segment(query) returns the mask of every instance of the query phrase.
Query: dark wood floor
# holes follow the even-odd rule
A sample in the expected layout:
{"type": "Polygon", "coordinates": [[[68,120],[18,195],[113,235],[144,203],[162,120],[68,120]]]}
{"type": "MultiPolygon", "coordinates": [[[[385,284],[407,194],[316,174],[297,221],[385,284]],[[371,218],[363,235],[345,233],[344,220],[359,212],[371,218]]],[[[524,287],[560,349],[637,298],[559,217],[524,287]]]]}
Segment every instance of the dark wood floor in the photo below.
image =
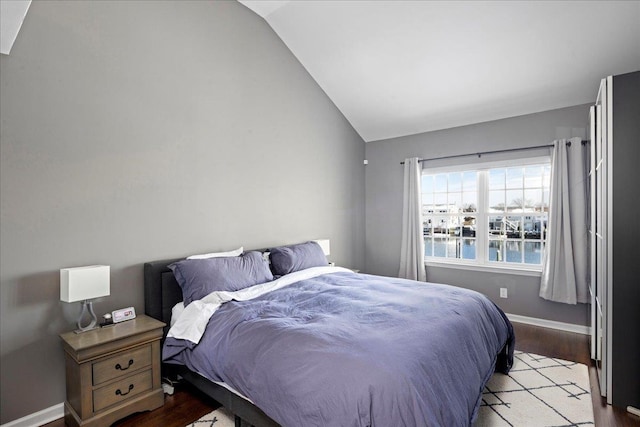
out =
{"type": "MultiPolygon", "coordinates": [[[[579,362],[589,366],[592,398],[595,418],[595,426],[600,427],[640,427],[640,418],[628,413],[623,409],[610,406],[601,398],[596,377],[596,370],[589,357],[588,337],[584,335],[554,330],[522,324],[514,323],[516,334],[516,349],[527,352],[579,362]]],[[[113,426],[122,427],[182,427],[198,419],[217,407],[216,403],[198,391],[187,385],[177,386],[175,395],[166,397],[164,406],[154,411],[136,414],[118,422],[113,426]]],[[[64,427],[64,420],[58,420],[45,425],[45,427],[64,427]]]]}

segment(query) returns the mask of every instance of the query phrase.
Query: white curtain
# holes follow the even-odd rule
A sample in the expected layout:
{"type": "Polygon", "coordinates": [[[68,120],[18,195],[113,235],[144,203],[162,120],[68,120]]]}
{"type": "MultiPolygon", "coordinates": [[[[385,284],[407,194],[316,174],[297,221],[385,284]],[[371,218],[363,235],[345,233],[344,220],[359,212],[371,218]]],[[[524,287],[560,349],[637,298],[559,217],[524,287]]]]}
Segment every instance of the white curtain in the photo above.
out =
{"type": "Polygon", "coordinates": [[[402,239],[399,277],[415,280],[426,281],[426,274],[424,264],[424,246],[422,217],[421,194],[420,186],[421,180],[421,166],[418,158],[410,158],[405,160],[404,165],[403,217],[402,228],[402,239]]]}
{"type": "Polygon", "coordinates": [[[540,292],[540,297],[553,301],[571,304],[588,303],[588,257],[587,198],[588,172],[585,167],[587,163],[584,157],[588,155],[588,149],[582,146],[580,137],[569,140],[564,139],[555,141],[552,151],[552,162],[549,215],[547,235],[547,245],[544,253],[540,292]]]}

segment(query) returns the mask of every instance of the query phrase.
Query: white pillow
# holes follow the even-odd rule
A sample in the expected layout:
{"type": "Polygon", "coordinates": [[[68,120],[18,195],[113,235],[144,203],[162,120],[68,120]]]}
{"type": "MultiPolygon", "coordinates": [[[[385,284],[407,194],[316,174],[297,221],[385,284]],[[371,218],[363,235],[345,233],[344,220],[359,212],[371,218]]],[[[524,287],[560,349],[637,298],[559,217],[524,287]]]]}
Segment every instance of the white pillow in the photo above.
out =
{"type": "Polygon", "coordinates": [[[243,246],[235,250],[224,252],[217,252],[204,254],[200,254],[194,255],[187,257],[187,259],[204,259],[222,257],[231,257],[240,256],[243,252],[243,246]]]}

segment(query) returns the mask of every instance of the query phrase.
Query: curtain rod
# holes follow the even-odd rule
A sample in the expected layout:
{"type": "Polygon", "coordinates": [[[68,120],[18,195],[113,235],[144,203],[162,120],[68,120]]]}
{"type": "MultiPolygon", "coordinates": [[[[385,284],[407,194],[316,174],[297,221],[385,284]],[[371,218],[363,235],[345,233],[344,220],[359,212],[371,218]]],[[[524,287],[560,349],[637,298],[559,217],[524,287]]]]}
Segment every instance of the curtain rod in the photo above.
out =
{"type": "MultiPolygon", "coordinates": [[[[482,152],[465,154],[447,156],[425,159],[419,159],[420,163],[427,161],[447,159],[454,158],[472,156],[476,156],[481,157],[482,155],[508,152],[528,150],[545,148],[549,148],[555,146],[552,144],[545,144],[547,145],[531,146],[532,147],[517,148],[498,150],[482,152]]],[[[585,145],[590,142],[587,140],[582,140],[580,144],[585,145]]],[[[569,140],[566,146],[571,146],[571,142],[569,140]]],[[[404,165],[404,160],[399,164],[404,165]]]]}

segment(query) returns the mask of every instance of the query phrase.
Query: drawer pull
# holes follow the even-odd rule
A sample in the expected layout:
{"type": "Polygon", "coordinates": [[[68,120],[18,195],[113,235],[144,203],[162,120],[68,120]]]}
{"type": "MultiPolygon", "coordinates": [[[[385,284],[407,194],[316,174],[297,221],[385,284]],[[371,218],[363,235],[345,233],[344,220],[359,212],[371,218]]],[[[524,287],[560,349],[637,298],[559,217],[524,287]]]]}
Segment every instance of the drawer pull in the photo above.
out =
{"type": "Polygon", "coordinates": [[[123,393],[120,389],[117,389],[115,392],[116,395],[124,396],[128,394],[133,390],[134,386],[133,384],[130,384],[128,388],[128,391],[123,393]]]}
{"type": "Polygon", "coordinates": [[[115,369],[123,371],[129,369],[129,367],[131,367],[134,362],[133,359],[130,359],[127,366],[123,368],[119,363],[115,365],[115,369]]]}

